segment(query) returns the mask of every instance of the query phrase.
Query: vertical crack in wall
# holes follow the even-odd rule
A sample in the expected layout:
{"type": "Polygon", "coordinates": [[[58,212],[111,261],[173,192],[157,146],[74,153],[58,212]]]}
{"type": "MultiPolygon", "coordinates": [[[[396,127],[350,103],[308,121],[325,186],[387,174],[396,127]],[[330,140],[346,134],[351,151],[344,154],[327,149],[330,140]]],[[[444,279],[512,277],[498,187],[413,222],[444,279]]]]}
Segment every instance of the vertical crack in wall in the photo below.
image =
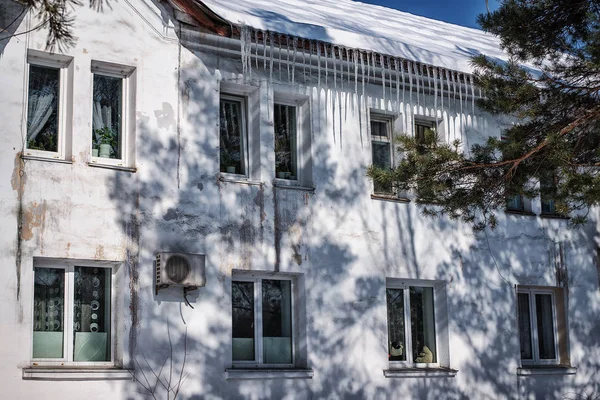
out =
{"type": "MultiPolygon", "coordinates": [[[[178,46],[178,55],[177,78],[178,91],[177,100],[177,120],[176,124],[177,140],[177,188],[180,189],[180,170],[181,148],[181,108],[182,87],[181,82],[181,41],[179,41],[178,46]]],[[[181,39],[181,24],[179,24],[179,36],[181,39]]]]}
{"type": "Polygon", "coordinates": [[[273,185],[273,191],[274,213],[274,230],[275,258],[275,262],[274,271],[278,273],[280,269],[281,251],[281,238],[282,234],[280,225],[281,221],[277,196],[277,189],[275,185],[273,185]]]}
{"type": "Polygon", "coordinates": [[[17,211],[16,215],[17,221],[17,234],[16,243],[15,262],[16,284],[16,292],[17,304],[20,300],[21,280],[22,248],[22,243],[23,239],[22,235],[23,227],[23,216],[24,212],[23,205],[23,198],[24,186],[26,181],[25,164],[21,156],[21,151],[15,156],[13,173],[11,179],[11,186],[17,193],[17,211]]]}
{"type": "Polygon", "coordinates": [[[139,213],[140,203],[140,197],[139,190],[136,191],[135,207],[127,224],[127,233],[130,242],[127,248],[126,261],[127,259],[127,270],[129,278],[130,302],[129,306],[131,318],[131,326],[129,334],[129,361],[134,360],[134,356],[137,343],[137,327],[139,324],[139,297],[138,293],[139,285],[139,247],[140,217],[139,213]]]}

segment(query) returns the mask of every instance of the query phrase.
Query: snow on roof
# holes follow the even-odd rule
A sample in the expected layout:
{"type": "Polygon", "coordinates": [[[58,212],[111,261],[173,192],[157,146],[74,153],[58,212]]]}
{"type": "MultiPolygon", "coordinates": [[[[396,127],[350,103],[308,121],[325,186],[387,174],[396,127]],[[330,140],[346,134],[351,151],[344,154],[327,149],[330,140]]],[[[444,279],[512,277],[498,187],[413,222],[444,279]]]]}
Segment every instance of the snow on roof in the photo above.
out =
{"type": "Polygon", "coordinates": [[[323,41],[347,47],[373,51],[423,63],[469,73],[473,71],[470,65],[472,55],[484,54],[490,57],[504,60],[508,57],[500,48],[500,42],[498,38],[482,31],[422,17],[388,8],[347,0],[201,0],[205,5],[218,15],[234,24],[242,24],[261,30],[267,30],[305,38],[323,41]]]}

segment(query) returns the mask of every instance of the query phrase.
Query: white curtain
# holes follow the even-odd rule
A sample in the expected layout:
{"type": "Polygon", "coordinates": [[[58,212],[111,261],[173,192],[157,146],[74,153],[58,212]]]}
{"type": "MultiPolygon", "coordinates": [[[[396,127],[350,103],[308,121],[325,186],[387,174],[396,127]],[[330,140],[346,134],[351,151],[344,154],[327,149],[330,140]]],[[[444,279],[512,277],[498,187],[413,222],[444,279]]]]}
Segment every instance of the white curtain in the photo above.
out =
{"type": "Polygon", "coordinates": [[[44,127],[51,116],[55,108],[55,101],[54,103],[55,95],[49,90],[41,90],[29,95],[28,103],[27,126],[27,141],[34,140],[44,127]]]}

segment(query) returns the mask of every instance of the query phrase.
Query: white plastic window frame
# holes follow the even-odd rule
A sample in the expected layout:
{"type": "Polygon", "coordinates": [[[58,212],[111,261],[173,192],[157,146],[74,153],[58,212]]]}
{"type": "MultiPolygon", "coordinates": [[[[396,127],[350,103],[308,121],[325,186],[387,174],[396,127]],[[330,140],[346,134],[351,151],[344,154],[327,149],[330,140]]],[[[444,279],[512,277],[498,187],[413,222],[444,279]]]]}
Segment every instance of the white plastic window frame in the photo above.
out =
{"type": "MultiPolygon", "coordinates": [[[[390,156],[390,168],[393,169],[396,165],[396,158],[393,143],[394,121],[392,116],[370,110],[368,124],[369,134],[371,145],[371,158],[373,154],[372,149],[373,143],[384,143],[388,145],[388,149],[390,156]],[[385,137],[377,135],[378,136],[373,135],[371,124],[372,121],[381,122],[385,123],[387,135],[385,137]]],[[[388,193],[384,192],[375,192],[375,183],[372,181],[372,193],[376,195],[383,195],[396,196],[397,192],[396,187],[392,186],[392,191],[388,193]]],[[[370,161],[373,163],[374,159],[370,161]]]]}
{"type": "Polygon", "coordinates": [[[296,299],[294,298],[295,287],[297,283],[294,276],[285,275],[259,274],[254,273],[250,274],[236,274],[232,275],[232,281],[241,282],[252,282],[254,285],[254,309],[255,359],[251,361],[237,361],[232,360],[232,368],[246,368],[263,369],[267,368],[278,369],[294,368],[296,365],[296,352],[298,333],[294,322],[295,318],[296,299]],[[290,282],[291,300],[292,341],[292,363],[288,364],[266,364],[261,362],[263,355],[262,316],[262,280],[278,280],[290,282]]]}
{"type": "MultiPolygon", "coordinates": [[[[33,325],[34,305],[33,296],[32,294],[31,308],[32,325],[30,331],[30,358],[33,366],[48,366],[91,367],[110,367],[115,366],[115,350],[117,326],[116,309],[117,294],[116,285],[116,275],[118,267],[118,263],[106,262],[102,262],[66,260],[52,260],[43,259],[39,260],[34,260],[34,268],[60,269],[65,271],[64,308],[64,317],[63,358],[33,358],[33,325]],[[111,321],[110,344],[111,356],[110,361],[98,362],[79,362],[73,361],[74,343],[73,339],[74,279],[74,271],[76,266],[81,267],[103,268],[111,270],[111,321]]],[[[34,294],[35,279],[34,277],[31,289],[34,294]]]]}
{"type": "MultiPolygon", "coordinates": [[[[531,337],[532,359],[520,359],[520,360],[522,366],[542,365],[556,365],[560,363],[560,359],[558,337],[558,325],[556,301],[556,291],[550,288],[546,289],[535,288],[531,288],[519,286],[517,289],[517,294],[521,293],[529,295],[529,305],[530,327],[531,337]],[[555,359],[540,359],[539,355],[538,330],[537,323],[536,302],[535,295],[538,294],[551,295],[553,325],[554,329],[553,332],[555,359]]],[[[518,306],[517,308],[517,318],[520,319],[521,317],[518,312],[518,306]]]]}
{"type": "MultiPolygon", "coordinates": [[[[404,303],[405,350],[406,354],[406,361],[388,361],[390,369],[421,368],[440,368],[440,340],[439,323],[440,317],[438,314],[440,309],[437,305],[439,295],[438,291],[443,283],[438,281],[414,280],[388,279],[386,285],[386,289],[403,289],[404,303]],[[410,287],[433,287],[434,324],[436,353],[436,363],[420,363],[414,362],[412,352],[411,316],[410,313],[410,287]]],[[[387,323],[387,310],[386,313],[386,338],[389,343],[387,323]]],[[[386,307],[387,305],[387,297],[386,299],[386,307]]]]}
{"type": "Polygon", "coordinates": [[[221,175],[233,178],[250,178],[250,172],[249,147],[248,122],[248,98],[244,96],[222,92],[219,98],[219,123],[220,121],[220,115],[221,109],[220,104],[221,100],[225,100],[240,103],[242,125],[241,126],[242,130],[241,135],[241,146],[242,158],[241,160],[244,171],[243,173],[232,173],[224,171],[220,171],[220,126],[219,129],[219,170],[221,175]]]}
{"type": "Polygon", "coordinates": [[[134,163],[134,126],[135,120],[134,115],[134,79],[135,67],[93,60],[91,63],[91,106],[90,123],[93,118],[93,109],[94,105],[93,92],[94,88],[93,85],[94,75],[98,75],[122,79],[121,112],[121,139],[119,144],[121,147],[121,158],[117,159],[98,157],[94,157],[92,153],[93,142],[92,144],[93,131],[88,135],[89,146],[90,162],[94,164],[121,167],[133,167],[134,163]]]}
{"type": "MultiPolygon", "coordinates": [[[[308,96],[290,92],[278,91],[273,91],[273,107],[277,104],[295,107],[296,111],[296,180],[282,179],[275,177],[277,184],[290,185],[294,186],[301,185],[308,186],[312,185],[310,173],[311,169],[311,162],[310,147],[311,141],[310,108],[308,96]]],[[[275,171],[275,165],[272,170],[275,171]]],[[[271,115],[275,115],[273,111],[271,115]]]]}
{"type": "MultiPolygon", "coordinates": [[[[301,172],[301,161],[300,163],[301,152],[299,151],[300,147],[300,142],[302,134],[301,126],[302,122],[301,120],[302,116],[300,114],[302,109],[296,103],[290,100],[278,98],[278,99],[274,101],[273,105],[280,105],[290,107],[294,109],[295,115],[296,126],[295,127],[295,149],[291,150],[294,153],[293,158],[295,162],[296,175],[295,179],[280,178],[276,176],[275,178],[280,181],[288,181],[292,183],[302,182],[301,172]]],[[[273,170],[276,170],[275,165],[273,170]]]]}
{"type": "Polygon", "coordinates": [[[71,127],[70,120],[72,113],[72,93],[71,89],[72,73],[72,57],[61,55],[51,54],[29,49],[27,53],[27,64],[25,74],[26,83],[24,92],[26,98],[24,104],[24,156],[62,160],[66,160],[69,153],[71,136],[70,131],[71,127]],[[58,115],[57,152],[31,149],[27,149],[27,117],[29,100],[28,96],[29,90],[30,65],[59,69],[59,101],[57,107],[58,115]]]}

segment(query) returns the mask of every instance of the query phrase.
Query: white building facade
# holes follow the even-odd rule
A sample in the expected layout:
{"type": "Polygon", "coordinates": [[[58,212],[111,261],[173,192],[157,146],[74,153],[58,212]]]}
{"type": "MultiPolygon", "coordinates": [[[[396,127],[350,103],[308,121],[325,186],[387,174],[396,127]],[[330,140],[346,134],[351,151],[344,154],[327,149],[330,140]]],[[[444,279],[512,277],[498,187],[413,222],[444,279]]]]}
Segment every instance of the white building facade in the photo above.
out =
{"type": "MultiPolygon", "coordinates": [[[[454,220],[425,218],[409,194],[374,185],[365,175],[370,164],[391,167],[402,155],[393,150],[395,136],[437,134],[441,142],[461,141],[463,148],[501,134],[508,121],[479,111],[473,101],[481,95],[470,76],[469,57],[478,52],[502,58],[495,39],[482,32],[349,1],[302,5],[291,0],[273,5],[244,1],[232,6],[221,0],[114,1],[101,12],[84,7],[74,9],[76,45],[56,54],[46,50],[46,31],[33,29],[40,21],[11,0],[0,0],[0,64],[2,161],[0,189],[2,263],[0,377],[6,398],[143,398],[155,386],[156,398],[166,398],[166,387],[181,398],[334,398],[495,399],[584,398],[600,391],[600,304],[597,215],[594,209],[586,226],[569,229],[569,220],[553,214],[550,202],[539,199],[513,199],[506,213],[498,213],[498,228],[479,232],[454,220]],[[174,253],[183,255],[201,287],[191,290],[157,285],[157,258],[174,253]]],[[[182,266],[165,278],[178,281],[182,266]]]]}

